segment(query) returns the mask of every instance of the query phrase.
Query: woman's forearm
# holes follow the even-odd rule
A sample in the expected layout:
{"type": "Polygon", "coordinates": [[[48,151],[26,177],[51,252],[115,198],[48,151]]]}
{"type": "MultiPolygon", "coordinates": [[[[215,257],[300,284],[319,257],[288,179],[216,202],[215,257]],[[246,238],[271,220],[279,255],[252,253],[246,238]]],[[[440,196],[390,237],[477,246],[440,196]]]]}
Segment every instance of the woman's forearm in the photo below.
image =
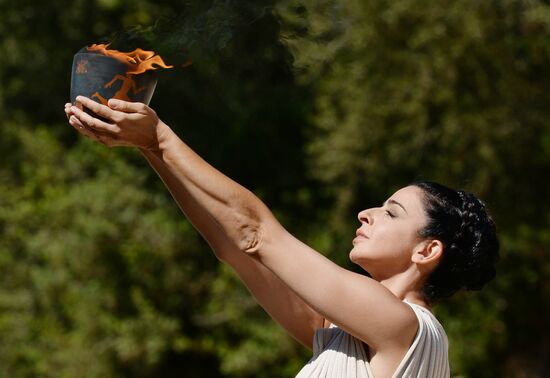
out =
{"type": "Polygon", "coordinates": [[[140,149],[140,151],[161,179],[182,211],[188,219],[209,244],[218,258],[225,260],[228,258],[227,254],[237,250],[234,246],[222,231],[220,225],[209,216],[207,211],[191,196],[185,187],[158,156],[154,152],[144,149],[140,149]]]}
{"type": "MultiPolygon", "coordinates": [[[[82,96],[78,96],[76,101],[110,123],[93,117],[78,107],[66,103],[66,112],[73,127],[90,138],[110,146],[132,146],[149,151],[164,164],[160,165],[154,160],[150,160],[153,164],[186,214],[191,210],[200,209],[194,223],[213,222],[217,225],[207,238],[217,233],[222,234],[240,251],[254,252],[258,246],[260,238],[262,221],[274,219],[268,208],[248,190],[222,174],[207,163],[178,138],[166,124],[161,121],[153,110],[144,104],[110,99],[108,107],[82,96]],[[196,206],[186,207],[186,196],[196,202],[196,206]],[[163,167],[171,174],[166,174],[163,167]]],[[[201,233],[204,227],[198,226],[201,233]]]]}
{"type": "Polygon", "coordinates": [[[250,252],[257,248],[260,240],[262,222],[264,218],[272,218],[271,213],[263,203],[250,191],[221,173],[205,161],[182,141],[167,125],[162,124],[158,147],[149,151],[144,151],[145,156],[163,180],[183,211],[209,242],[220,232],[233,244],[242,251],[250,252]]]}
{"type": "Polygon", "coordinates": [[[155,152],[144,149],[140,149],[143,155],[160,177],[185,215],[207,241],[218,258],[231,266],[256,300],[269,314],[295,338],[310,349],[315,329],[323,326],[323,318],[300,298],[278,277],[255,258],[243,253],[227,236],[220,225],[201,204],[197,202],[178,178],[158,155],[160,151],[155,152]]]}

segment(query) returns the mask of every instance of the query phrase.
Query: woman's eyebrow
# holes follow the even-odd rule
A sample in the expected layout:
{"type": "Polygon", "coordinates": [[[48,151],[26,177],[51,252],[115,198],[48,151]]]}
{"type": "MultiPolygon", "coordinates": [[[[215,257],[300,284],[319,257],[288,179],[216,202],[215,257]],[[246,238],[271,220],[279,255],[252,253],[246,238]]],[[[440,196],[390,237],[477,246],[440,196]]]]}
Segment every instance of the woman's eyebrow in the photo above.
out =
{"type": "Polygon", "coordinates": [[[392,204],[396,205],[400,207],[408,214],[407,210],[405,208],[402,204],[397,201],[392,199],[389,199],[385,202],[384,202],[383,206],[387,204],[392,204]]]}

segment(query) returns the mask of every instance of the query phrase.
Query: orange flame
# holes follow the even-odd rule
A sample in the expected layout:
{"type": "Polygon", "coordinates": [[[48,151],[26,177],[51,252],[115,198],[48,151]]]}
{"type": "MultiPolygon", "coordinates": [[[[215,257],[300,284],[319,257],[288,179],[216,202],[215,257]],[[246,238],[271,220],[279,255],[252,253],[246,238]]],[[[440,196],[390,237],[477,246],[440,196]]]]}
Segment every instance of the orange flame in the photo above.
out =
{"type": "Polygon", "coordinates": [[[121,51],[108,49],[109,44],[93,44],[86,49],[89,51],[96,52],[116,59],[125,64],[130,68],[127,74],[141,74],[148,70],[154,70],[158,68],[171,68],[174,66],[167,65],[159,55],[155,55],[155,52],[151,51],[146,51],[142,49],[138,48],[131,52],[126,53],[121,51]]]}

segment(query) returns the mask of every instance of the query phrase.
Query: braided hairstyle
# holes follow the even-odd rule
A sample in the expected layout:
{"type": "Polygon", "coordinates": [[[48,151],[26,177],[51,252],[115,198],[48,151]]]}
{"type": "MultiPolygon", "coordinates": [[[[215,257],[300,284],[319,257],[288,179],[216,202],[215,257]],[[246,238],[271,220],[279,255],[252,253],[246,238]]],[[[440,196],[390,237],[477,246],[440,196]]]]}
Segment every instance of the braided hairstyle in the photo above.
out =
{"type": "Polygon", "coordinates": [[[410,184],[424,190],[424,208],[428,217],[428,221],[424,228],[420,230],[420,236],[424,238],[435,238],[441,241],[444,246],[443,257],[438,265],[428,278],[423,289],[423,293],[426,299],[431,302],[450,296],[462,288],[469,290],[479,290],[488,282],[493,279],[496,273],[495,265],[498,259],[499,242],[497,237],[495,224],[487,212],[484,203],[473,194],[449,188],[443,185],[427,181],[421,181],[410,184]]]}

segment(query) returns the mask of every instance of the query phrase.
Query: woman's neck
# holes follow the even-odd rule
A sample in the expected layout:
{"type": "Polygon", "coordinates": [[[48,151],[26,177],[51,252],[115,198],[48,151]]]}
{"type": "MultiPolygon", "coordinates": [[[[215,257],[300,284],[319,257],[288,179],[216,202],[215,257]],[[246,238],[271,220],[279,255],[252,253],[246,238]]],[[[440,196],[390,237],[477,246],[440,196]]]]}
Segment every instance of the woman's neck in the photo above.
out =
{"type": "Polygon", "coordinates": [[[406,271],[380,281],[378,281],[389,290],[398,298],[430,309],[430,304],[425,299],[422,290],[426,279],[415,269],[410,269],[406,271]]]}

